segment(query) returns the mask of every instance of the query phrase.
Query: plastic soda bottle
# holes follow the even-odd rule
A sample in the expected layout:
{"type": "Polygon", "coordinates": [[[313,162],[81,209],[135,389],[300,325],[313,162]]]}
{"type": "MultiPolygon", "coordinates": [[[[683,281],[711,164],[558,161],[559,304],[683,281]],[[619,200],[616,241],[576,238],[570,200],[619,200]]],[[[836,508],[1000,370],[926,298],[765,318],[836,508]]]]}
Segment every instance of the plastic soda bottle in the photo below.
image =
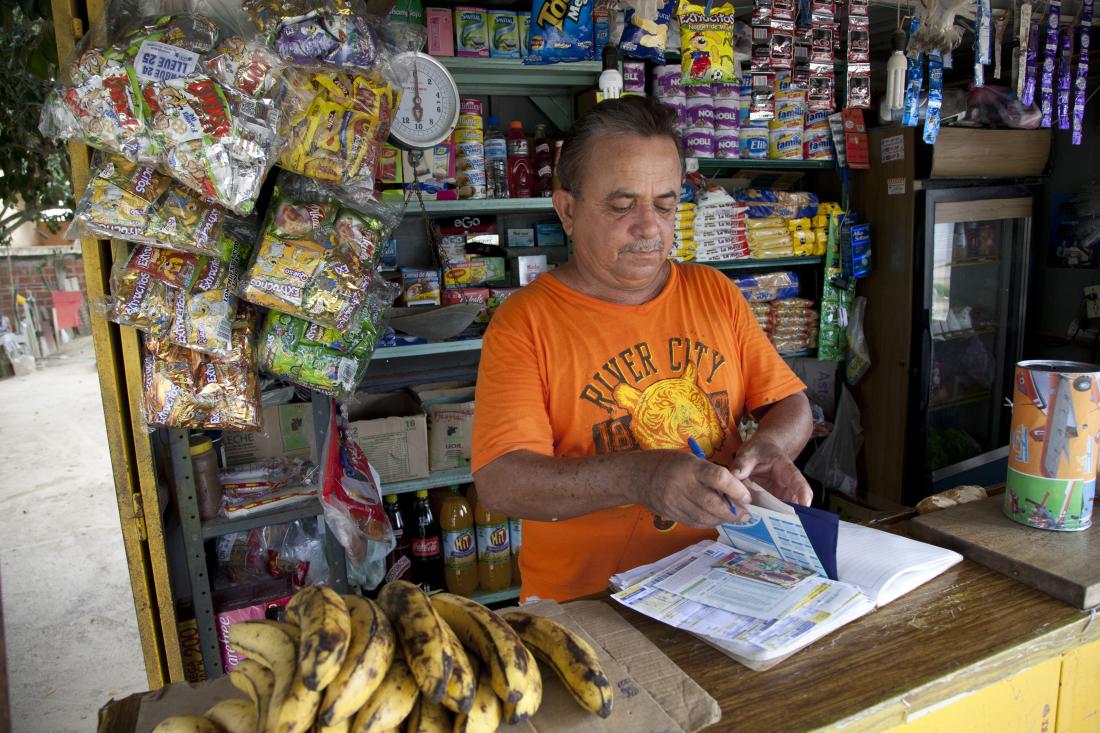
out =
{"type": "Polygon", "coordinates": [[[476,528],[479,584],[481,589],[488,592],[504,590],[512,585],[510,542],[508,528],[508,518],[504,513],[490,511],[476,496],[476,489],[474,495],[474,517],[476,528]]]}
{"type": "Polygon", "coordinates": [[[486,192],[488,198],[509,198],[508,173],[508,150],[505,135],[499,126],[499,118],[492,114],[488,117],[484,137],[484,153],[486,177],[486,192]]]}
{"type": "Polygon", "coordinates": [[[426,592],[433,592],[443,590],[444,584],[441,542],[439,528],[431,509],[427,490],[418,490],[415,495],[414,510],[414,524],[411,542],[412,570],[413,582],[418,584],[426,592]]]}
{"type": "Polygon", "coordinates": [[[522,544],[522,519],[511,516],[508,521],[509,527],[510,549],[512,573],[512,583],[518,585],[521,581],[521,577],[519,565],[519,555],[522,544]]]}
{"type": "Polygon", "coordinates": [[[461,595],[469,595],[478,588],[478,577],[475,538],[473,528],[473,513],[465,498],[459,491],[458,486],[452,486],[449,493],[443,500],[440,513],[440,521],[444,567],[445,584],[448,592],[461,595]]]}
{"type": "Polygon", "coordinates": [[[532,197],[533,193],[534,178],[531,166],[528,141],[522,127],[522,121],[514,120],[510,123],[507,135],[508,185],[511,198],[527,198],[532,197]]]}
{"type": "Polygon", "coordinates": [[[405,522],[398,503],[398,495],[389,495],[384,498],[384,508],[389,519],[396,542],[395,549],[386,557],[386,570],[385,581],[399,580],[411,580],[412,570],[412,563],[410,555],[410,538],[406,530],[405,522]]]}
{"type": "Polygon", "coordinates": [[[535,197],[551,197],[553,189],[553,154],[551,150],[551,144],[546,135],[545,125],[539,124],[536,128],[534,147],[534,172],[535,176],[534,193],[535,197]]]}

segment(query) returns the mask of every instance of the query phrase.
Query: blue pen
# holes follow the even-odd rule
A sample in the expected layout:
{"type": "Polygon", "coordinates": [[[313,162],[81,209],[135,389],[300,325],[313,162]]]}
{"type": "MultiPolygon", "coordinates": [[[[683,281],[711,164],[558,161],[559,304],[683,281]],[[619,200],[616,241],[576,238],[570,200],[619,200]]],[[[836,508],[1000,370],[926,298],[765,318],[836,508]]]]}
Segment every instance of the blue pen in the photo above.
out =
{"type": "MultiPolygon", "coordinates": [[[[693,455],[700,459],[707,460],[707,457],[695,439],[688,437],[688,445],[693,455]]],[[[735,517],[738,514],[736,506],[729,497],[723,494],[723,495],[731,512],[735,517]]]]}

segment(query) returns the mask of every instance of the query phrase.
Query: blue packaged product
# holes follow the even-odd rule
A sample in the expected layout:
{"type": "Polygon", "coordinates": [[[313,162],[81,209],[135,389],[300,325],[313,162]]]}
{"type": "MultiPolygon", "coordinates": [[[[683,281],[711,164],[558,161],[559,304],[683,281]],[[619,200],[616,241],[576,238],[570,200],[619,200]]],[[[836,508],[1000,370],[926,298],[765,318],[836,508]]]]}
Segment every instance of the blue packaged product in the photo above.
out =
{"type": "Polygon", "coordinates": [[[747,188],[737,192],[735,197],[739,203],[746,205],[748,209],[747,214],[749,218],[783,217],[787,219],[812,218],[818,214],[819,200],[816,194],[805,192],[790,192],[765,189],[747,188]]]}
{"type": "Polygon", "coordinates": [[[565,246],[565,234],[562,225],[557,222],[546,222],[535,224],[537,246],[543,247],[548,246],[565,246]]]}
{"type": "Polygon", "coordinates": [[[770,136],[769,130],[765,127],[743,127],[739,134],[740,158],[763,160],[768,159],[770,136]]]}
{"type": "Polygon", "coordinates": [[[592,14],[594,3],[589,0],[534,0],[528,39],[529,56],[523,61],[528,64],[546,64],[589,60],[594,58],[594,26],[592,14]]]}
{"type": "Polygon", "coordinates": [[[798,274],[792,271],[775,271],[752,276],[736,276],[731,278],[748,302],[766,302],[800,296],[798,274]]]}
{"type": "Polygon", "coordinates": [[[519,43],[520,53],[522,57],[527,57],[529,53],[528,41],[531,21],[531,12],[516,12],[517,20],[517,30],[519,43]]]}
{"type": "Polygon", "coordinates": [[[667,45],[670,20],[675,11],[677,0],[669,0],[659,8],[655,20],[645,19],[635,20],[635,12],[633,8],[628,8],[625,15],[624,26],[618,48],[624,57],[646,60],[662,65],[666,62],[664,56],[667,45]]]}
{"type": "Polygon", "coordinates": [[[515,11],[490,11],[488,15],[489,21],[489,51],[491,57],[502,58],[521,58],[517,19],[515,11]]]}
{"type": "Polygon", "coordinates": [[[594,34],[594,51],[600,51],[609,44],[610,34],[610,15],[609,10],[605,7],[597,7],[593,12],[594,34]]]}

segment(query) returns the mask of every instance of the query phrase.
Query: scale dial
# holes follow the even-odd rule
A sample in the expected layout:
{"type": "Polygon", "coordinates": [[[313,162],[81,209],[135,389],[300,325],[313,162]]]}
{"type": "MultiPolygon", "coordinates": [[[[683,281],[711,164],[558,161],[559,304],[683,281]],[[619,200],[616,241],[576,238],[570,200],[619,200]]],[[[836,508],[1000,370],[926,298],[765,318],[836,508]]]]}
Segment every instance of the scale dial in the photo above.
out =
{"type": "Polygon", "coordinates": [[[459,94],[457,86],[451,74],[437,59],[420,52],[408,52],[397,55],[392,64],[402,81],[402,93],[400,102],[391,127],[390,136],[392,142],[399,147],[407,149],[426,149],[445,141],[451,134],[456,126],[459,114],[459,94]]]}

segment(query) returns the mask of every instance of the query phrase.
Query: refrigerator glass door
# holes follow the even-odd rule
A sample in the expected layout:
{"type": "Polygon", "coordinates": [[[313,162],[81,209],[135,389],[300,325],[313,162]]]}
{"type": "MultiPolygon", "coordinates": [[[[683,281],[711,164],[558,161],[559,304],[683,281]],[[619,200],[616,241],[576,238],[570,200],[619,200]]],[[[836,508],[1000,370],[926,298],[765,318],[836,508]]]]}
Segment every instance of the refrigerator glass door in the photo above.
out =
{"type": "Polygon", "coordinates": [[[925,402],[926,470],[931,472],[1003,445],[1002,428],[1008,429],[1004,403],[1012,366],[1020,357],[1023,298],[1023,287],[1032,202],[1031,196],[999,197],[986,190],[982,199],[953,198],[945,191],[929,193],[929,214],[926,298],[928,353],[925,402]]]}

